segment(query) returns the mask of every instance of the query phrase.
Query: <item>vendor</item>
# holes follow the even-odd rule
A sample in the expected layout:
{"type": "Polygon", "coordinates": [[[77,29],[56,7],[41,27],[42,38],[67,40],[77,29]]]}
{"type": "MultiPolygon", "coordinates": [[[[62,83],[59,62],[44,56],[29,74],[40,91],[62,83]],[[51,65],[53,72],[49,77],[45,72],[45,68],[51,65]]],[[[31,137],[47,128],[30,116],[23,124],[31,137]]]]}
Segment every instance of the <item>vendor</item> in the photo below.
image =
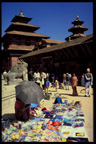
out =
{"type": "Polygon", "coordinates": [[[59,96],[57,96],[54,102],[54,104],[62,104],[63,103],[61,97],[59,96]]]}
{"type": "Polygon", "coordinates": [[[17,120],[25,121],[29,120],[30,114],[29,107],[30,109],[30,104],[26,104],[26,105],[23,103],[24,102],[19,99],[16,99],[15,106],[15,115],[17,120]]]}

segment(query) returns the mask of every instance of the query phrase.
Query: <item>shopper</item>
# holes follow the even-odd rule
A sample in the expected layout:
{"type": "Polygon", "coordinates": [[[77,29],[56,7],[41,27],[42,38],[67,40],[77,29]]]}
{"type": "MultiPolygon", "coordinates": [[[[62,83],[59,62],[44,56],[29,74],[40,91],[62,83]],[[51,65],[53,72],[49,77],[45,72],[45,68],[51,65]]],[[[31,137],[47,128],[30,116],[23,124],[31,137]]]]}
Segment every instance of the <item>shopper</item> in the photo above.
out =
{"type": "Polygon", "coordinates": [[[77,86],[78,80],[76,76],[75,77],[75,73],[73,73],[73,76],[71,81],[72,83],[73,95],[74,96],[78,96],[77,90],[77,86]]]}
{"type": "Polygon", "coordinates": [[[91,74],[90,72],[90,68],[87,68],[87,72],[84,76],[85,82],[85,97],[89,96],[89,98],[91,93],[91,89],[93,78],[92,72],[91,74]],[[89,91],[88,89],[89,87],[89,91]],[[88,91],[88,92],[87,93],[87,91],[88,91]]]}

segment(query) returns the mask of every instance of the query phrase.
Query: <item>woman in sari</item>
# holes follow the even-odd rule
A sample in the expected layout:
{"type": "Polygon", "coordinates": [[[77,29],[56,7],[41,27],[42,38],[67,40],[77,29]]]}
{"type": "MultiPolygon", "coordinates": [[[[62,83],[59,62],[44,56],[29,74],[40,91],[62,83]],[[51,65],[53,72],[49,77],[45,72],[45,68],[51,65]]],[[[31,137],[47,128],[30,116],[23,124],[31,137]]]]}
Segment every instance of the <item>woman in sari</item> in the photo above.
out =
{"type": "Polygon", "coordinates": [[[73,95],[74,96],[78,96],[77,89],[77,84],[78,80],[76,76],[75,77],[75,73],[73,73],[72,82],[73,95]]]}

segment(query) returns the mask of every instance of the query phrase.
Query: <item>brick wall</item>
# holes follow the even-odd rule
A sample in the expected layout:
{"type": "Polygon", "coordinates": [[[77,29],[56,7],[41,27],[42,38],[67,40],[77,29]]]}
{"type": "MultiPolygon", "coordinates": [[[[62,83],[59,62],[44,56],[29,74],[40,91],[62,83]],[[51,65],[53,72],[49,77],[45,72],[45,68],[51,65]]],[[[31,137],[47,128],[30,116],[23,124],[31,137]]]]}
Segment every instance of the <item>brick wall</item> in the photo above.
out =
{"type": "Polygon", "coordinates": [[[11,57],[11,66],[15,65],[16,63],[17,65],[18,58],[19,57],[11,57]]]}

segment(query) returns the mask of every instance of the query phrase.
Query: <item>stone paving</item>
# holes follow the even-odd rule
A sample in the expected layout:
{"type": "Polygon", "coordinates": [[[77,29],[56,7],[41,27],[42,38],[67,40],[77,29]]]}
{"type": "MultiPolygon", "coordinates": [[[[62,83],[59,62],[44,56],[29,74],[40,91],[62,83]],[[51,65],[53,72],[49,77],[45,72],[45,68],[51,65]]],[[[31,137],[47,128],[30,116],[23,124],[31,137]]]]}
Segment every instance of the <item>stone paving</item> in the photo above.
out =
{"type": "MultiPolygon", "coordinates": [[[[49,92],[51,92],[61,94],[62,101],[66,100],[65,99],[69,101],[67,102],[71,102],[72,100],[77,101],[81,101],[82,105],[82,109],[84,113],[85,117],[85,126],[87,133],[89,141],[91,142],[95,141],[94,140],[93,134],[94,136],[93,129],[93,90],[92,88],[92,93],[90,97],[84,97],[85,93],[84,88],[85,87],[77,86],[78,96],[74,96],[70,95],[72,94],[72,89],[70,85],[70,90],[68,91],[69,90],[58,89],[58,92],[56,92],[55,88],[49,88],[49,92]],[[82,91],[82,92],[79,91],[83,90],[82,91]]],[[[14,109],[14,105],[16,98],[15,88],[16,84],[14,85],[6,85],[6,81],[5,83],[3,79],[2,82],[2,90],[1,88],[2,92],[2,117],[5,118],[10,118],[8,117],[12,118],[14,117],[15,119],[14,112],[15,112],[14,109]]],[[[54,99],[50,99],[52,100],[45,100],[44,103],[47,109],[52,106],[52,105],[54,101],[54,99]]]]}

